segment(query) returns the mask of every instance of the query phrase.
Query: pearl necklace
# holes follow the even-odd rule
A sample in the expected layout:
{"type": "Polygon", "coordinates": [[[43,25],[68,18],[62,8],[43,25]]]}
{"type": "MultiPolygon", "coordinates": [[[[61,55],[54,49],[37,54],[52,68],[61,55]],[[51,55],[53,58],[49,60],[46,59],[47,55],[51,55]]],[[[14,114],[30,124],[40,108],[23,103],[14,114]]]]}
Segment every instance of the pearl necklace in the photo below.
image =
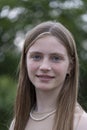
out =
{"type": "Polygon", "coordinates": [[[32,110],[31,109],[30,115],[31,119],[35,120],[36,121],[41,121],[47,118],[56,112],[56,109],[48,113],[42,117],[38,118],[34,117],[33,112],[32,114],[32,110]]]}

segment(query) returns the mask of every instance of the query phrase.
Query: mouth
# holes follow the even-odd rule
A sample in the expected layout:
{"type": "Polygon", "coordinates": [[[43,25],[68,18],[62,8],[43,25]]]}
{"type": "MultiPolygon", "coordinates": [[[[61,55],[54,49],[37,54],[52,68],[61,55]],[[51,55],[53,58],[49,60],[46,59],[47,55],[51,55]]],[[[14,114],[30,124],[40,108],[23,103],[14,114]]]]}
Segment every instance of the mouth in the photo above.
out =
{"type": "Polygon", "coordinates": [[[36,75],[36,77],[43,81],[49,81],[55,78],[54,76],[46,75],[36,75]]]}

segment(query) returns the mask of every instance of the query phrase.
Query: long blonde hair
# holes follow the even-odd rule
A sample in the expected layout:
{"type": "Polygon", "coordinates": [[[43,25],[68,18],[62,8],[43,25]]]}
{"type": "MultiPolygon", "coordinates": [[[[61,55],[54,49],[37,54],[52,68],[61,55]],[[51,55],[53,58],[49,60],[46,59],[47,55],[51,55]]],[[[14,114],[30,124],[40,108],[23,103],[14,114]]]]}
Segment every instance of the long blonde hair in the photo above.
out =
{"type": "Polygon", "coordinates": [[[14,130],[24,130],[27,122],[29,118],[29,114],[34,104],[36,104],[36,96],[35,89],[28,76],[26,65],[26,55],[28,50],[33,43],[35,39],[39,38],[40,35],[48,35],[48,33],[49,33],[59,39],[61,42],[65,47],[67,51],[72,67],[70,74],[71,75],[67,75],[65,81],[64,86],[62,87],[58,97],[57,104],[58,107],[57,108],[53,130],[73,130],[73,124],[74,116],[75,106],[77,99],[78,82],[79,72],[79,66],[78,59],[75,42],[73,37],[71,33],[60,23],[56,22],[48,21],[46,22],[44,22],[38,25],[29,32],[26,37],[23,50],[22,53],[20,63],[19,78],[17,95],[16,99],[15,112],[15,121],[14,130]]]}

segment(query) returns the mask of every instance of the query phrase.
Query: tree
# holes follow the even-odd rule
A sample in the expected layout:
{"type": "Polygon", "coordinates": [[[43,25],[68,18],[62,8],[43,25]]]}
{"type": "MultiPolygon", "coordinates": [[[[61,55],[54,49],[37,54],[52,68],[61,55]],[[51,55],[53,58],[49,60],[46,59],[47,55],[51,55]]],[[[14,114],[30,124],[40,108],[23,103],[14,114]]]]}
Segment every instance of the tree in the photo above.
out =
{"type": "MultiPolygon", "coordinates": [[[[8,106],[10,107],[13,106],[13,101],[11,105],[11,101],[7,100],[7,96],[5,99],[5,95],[9,95],[9,99],[13,100],[15,96],[15,94],[11,94],[9,93],[14,93],[13,91],[17,92],[16,91],[17,78],[16,73],[19,60],[21,51],[19,46],[23,43],[23,40],[27,31],[28,31],[34,26],[44,21],[51,20],[59,21],[67,27],[72,33],[74,35],[77,47],[80,60],[80,74],[81,72],[80,79],[80,89],[78,99],[81,104],[86,111],[87,111],[87,98],[86,93],[87,89],[86,85],[87,83],[86,79],[87,75],[87,10],[86,12],[87,6],[87,2],[86,0],[80,1],[82,0],[18,0],[20,1],[14,0],[4,0],[2,1],[0,0],[0,81],[3,82],[0,86],[0,113],[4,113],[5,116],[9,113],[13,113],[8,110],[9,112],[5,111],[8,106]],[[6,90],[5,94],[3,96],[3,91],[4,91],[6,90]],[[4,101],[5,105],[4,107],[3,103],[4,101]]],[[[3,116],[0,116],[0,119],[3,124],[4,120],[3,116]]],[[[6,130],[6,128],[1,128],[2,130],[6,130]]],[[[9,124],[9,121],[7,121],[6,124],[9,124]]],[[[9,120],[9,116],[8,118],[5,120],[9,120]]],[[[12,114],[11,115],[12,118],[12,114]]]]}

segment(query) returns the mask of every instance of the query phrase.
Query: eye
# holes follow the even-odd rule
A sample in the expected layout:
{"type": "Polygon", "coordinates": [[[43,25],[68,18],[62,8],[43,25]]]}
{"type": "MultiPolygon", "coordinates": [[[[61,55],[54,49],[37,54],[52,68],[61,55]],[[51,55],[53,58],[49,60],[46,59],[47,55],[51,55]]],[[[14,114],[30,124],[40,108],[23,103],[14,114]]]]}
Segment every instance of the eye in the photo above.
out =
{"type": "Polygon", "coordinates": [[[34,61],[38,61],[41,60],[42,57],[40,56],[42,55],[36,54],[32,56],[32,58],[34,61]]]}
{"type": "Polygon", "coordinates": [[[51,56],[51,60],[54,62],[59,62],[61,59],[61,57],[59,56],[51,56]]]}

